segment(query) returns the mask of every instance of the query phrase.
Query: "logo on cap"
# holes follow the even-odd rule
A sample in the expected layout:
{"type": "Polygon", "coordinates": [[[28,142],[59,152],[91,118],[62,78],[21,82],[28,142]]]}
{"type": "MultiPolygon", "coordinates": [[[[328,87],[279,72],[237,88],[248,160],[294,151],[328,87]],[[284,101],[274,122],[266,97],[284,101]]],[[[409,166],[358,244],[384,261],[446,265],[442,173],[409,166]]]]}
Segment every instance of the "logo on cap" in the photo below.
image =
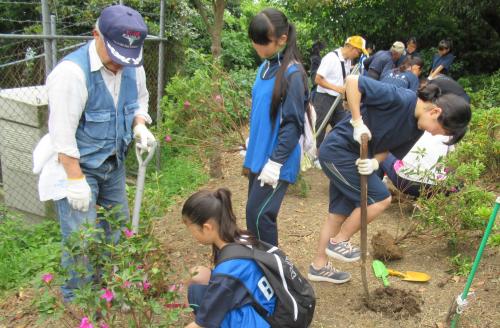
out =
{"type": "Polygon", "coordinates": [[[128,40],[130,48],[132,46],[134,42],[141,39],[141,33],[138,31],[126,31],[126,32],[122,34],[122,37],[128,40]]]}

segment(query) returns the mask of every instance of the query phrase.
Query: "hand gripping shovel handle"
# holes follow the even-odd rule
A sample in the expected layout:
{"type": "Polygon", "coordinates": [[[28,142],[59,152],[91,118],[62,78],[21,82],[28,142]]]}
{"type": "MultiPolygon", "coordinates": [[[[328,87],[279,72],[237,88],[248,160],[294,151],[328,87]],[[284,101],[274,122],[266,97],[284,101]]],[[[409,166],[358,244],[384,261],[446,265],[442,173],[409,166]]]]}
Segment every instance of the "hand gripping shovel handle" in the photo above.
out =
{"type": "MultiPolygon", "coordinates": [[[[360,185],[361,195],[360,199],[361,221],[361,276],[366,298],[369,299],[369,291],[368,286],[366,269],[367,247],[367,192],[368,176],[364,175],[360,175],[360,185]]],[[[366,159],[368,156],[368,141],[369,139],[367,134],[361,134],[360,157],[362,159],[366,159]]]]}
{"type": "Polygon", "coordinates": [[[142,200],[144,188],[146,169],[149,162],[152,158],[155,152],[157,145],[156,140],[151,146],[150,150],[145,152],[147,155],[145,159],[143,159],[144,149],[141,148],[138,143],[135,144],[135,148],[136,156],[138,163],[138,175],[137,179],[135,199],[132,220],[132,230],[134,233],[138,233],[139,222],[139,218],[142,200]]]}

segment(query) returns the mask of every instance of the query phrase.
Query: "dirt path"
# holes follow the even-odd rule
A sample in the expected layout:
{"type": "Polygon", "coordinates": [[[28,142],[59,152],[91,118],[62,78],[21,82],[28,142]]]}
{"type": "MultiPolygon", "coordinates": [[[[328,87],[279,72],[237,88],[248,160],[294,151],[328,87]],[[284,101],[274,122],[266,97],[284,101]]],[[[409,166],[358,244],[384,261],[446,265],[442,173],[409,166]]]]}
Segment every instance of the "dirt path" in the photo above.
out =
{"type": "MultiPolygon", "coordinates": [[[[362,288],[359,264],[333,263],[338,268],[351,272],[354,276],[351,281],[342,285],[335,285],[327,283],[313,283],[318,299],[313,327],[441,327],[436,324],[443,321],[453,298],[463,290],[465,283],[465,277],[455,277],[446,272],[450,269],[446,240],[427,235],[406,239],[402,244],[405,258],[390,264],[390,267],[402,271],[410,270],[426,272],[432,276],[431,282],[421,284],[405,282],[393,277],[389,278],[392,287],[412,291],[422,297],[421,313],[409,318],[395,319],[365,309],[361,304],[362,288]]],[[[327,214],[328,192],[327,180],[320,170],[312,169],[304,175],[311,188],[307,198],[301,198],[291,191],[285,198],[279,217],[279,238],[281,246],[301,270],[305,274],[316,247],[319,229],[327,214]]],[[[466,313],[462,316],[461,327],[500,327],[500,253],[487,247],[473,285],[476,295],[466,313]]],[[[198,244],[190,238],[180,219],[181,200],[177,206],[172,208],[158,228],[158,232],[170,251],[178,272],[182,272],[188,267],[199,263],[210,264],[210,250],[198,244]]],[[[239,218],[244,217],[247,187],[246,179],[240,175],[241,169],[241,159],[236,155],[232,155],[225,159],[224,171],[226,176],[222,179],[210,181],[204,188],[228,187],[232,192],[235,211],[239,218]]],[[[401,213],[408,216],[412,204],[406,204],[401,212],[399,203],[394,203],[389,210],[369,226],[369,239],[379,230],[385,230],[394,235],[403,233],[410,223],[401,213]]],[[[371,266],[368,270],[369,286],[371,291],[382,286],[371,273],[371,266]]],[[[474,255],[481,236],[471,241],[469,253],[474,255]]],[[[355,235],[354,242],[359,245],[359,236],[355,235]]],[[[241,218],[240,225],[244,227],[245,223],[241,218]]],[[[369,255],[368,264],[373,259],[369,255]]]]}

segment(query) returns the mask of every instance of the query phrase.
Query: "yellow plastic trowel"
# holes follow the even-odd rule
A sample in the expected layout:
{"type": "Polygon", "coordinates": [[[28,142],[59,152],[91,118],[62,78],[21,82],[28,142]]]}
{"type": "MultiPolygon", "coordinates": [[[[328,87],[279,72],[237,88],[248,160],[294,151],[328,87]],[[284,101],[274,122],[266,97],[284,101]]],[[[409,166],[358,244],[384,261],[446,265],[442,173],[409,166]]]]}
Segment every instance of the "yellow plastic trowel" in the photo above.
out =
{"type": "Polygon", "coordinates": [[[391,269],[387,268],[387,271],[390,276],[394,276],[402,278],[402,280],[406,281],[421,282],[426,282],[430,280],[431,276],[425,273],[421,272],[417,272],[411,271],[401,272],[391,269]]]}

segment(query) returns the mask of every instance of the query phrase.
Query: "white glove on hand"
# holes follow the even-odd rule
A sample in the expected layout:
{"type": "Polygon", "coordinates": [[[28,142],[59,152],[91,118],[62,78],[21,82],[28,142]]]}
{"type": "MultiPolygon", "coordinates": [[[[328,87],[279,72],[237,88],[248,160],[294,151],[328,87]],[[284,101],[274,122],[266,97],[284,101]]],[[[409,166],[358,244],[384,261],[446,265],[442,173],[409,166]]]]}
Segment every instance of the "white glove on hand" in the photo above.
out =
{"type": "Polygon", "coordinates": [[[370,175],[379,168],[379,162],[375,159],[374,158],[370,159],[362,159],[358,158],[355,163],[356,164],[358,168],[358,172],[362,175],[370,175]]]}
{"type": "Polygon", "coordinates": [[[70,205],[73,209],[84,212],[88,211],[91,198],[91,189],[89,185],[86,180],[85,175],[81,178],[77,179],[67,179],[67,198],[70,205]]]}
{"type": "Polygon", "coordinates": [[[143,149],[147,149],[148,153],[151,149],[151,146],[156,140],[154,136],[144,124],[138,124],[133,128],[134,137],[139,144],[139,148],[143,149]]]}
{"type": "Polygon", "coordinates": [[[277,187],[278,182],[280,174],[280,170],[282,166],[282,164],[272,161],[271,162],[270,158],[263,168],[258,178],[261,182],[260,181],[260,186],[263,188],[264,184],[268,184],[275,188],[277,187]]]}
{"type": "Polygon", "coordinates": [[[351,118],[350,122],[354,129],[353,136],[354,140],[361,144],[361,135],[365,133],[368,134],[368,139],[370,140],[372,136],[370,131],[363,121],[361,116],[358,120],[354,121],[351,118]]]}

